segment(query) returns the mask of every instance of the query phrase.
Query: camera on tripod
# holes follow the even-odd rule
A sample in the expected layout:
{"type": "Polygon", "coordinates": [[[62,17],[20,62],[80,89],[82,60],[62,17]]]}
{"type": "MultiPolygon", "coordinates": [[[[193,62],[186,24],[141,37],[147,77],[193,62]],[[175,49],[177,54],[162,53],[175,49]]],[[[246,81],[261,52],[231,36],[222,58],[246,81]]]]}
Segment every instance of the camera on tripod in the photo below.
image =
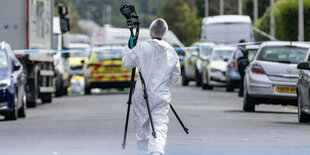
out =
{"type": "Polygon", "coordinates": [[[122,14],[126,19],[127,20],[127,24],[129,27],[133,27],[139,25],[138,18],[137,13],[136,15],[135,7],[132,5],[123,5],[120,9],[120,10],[122,14]],[[135,22],[134,23],[132,18],[136,19],[137,21],[135,22]]]}
{"type": "Polygon", "coordinates": [[[135,7],[132,5],[123,5],[120,9],[121,12],[123,16],[125,16],[126,19],[130,19],[132,17],[131,14],[134,13],[135,13],[135,7]]]}

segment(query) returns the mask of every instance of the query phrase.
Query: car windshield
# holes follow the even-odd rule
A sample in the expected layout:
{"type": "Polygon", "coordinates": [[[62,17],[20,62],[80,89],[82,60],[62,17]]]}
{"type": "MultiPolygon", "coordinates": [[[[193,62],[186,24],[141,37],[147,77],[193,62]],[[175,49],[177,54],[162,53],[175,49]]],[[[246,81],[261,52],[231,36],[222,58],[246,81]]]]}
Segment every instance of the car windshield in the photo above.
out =
{"type": "Polygon", "coordinates": [[[6,69],[7,69],[8,65],[8,60],[6,52],[4,50],[0,50],[0,68],[1,70],[6,69]]]}
{"type": "Polygon", "coordinates": [[[122,59],[121,55],[121,51],[113,50],[115,51],[104,51],[96,52],[96,60],[98,61],[113,60],[120,60],[122,59]]]}
{"type": "Polygon", "coordinates": [[[212,60],[220,60],[229,59],[233,53],[233,50],[215,50],[212,57],[212,60]]]}
{"type": "Polygon", "coordinates": [[[274,62],[287,63],[292,64],[296,64],[300,62],[304,61],[308,51],[308,48],[294,47],[287,47],[281,46],[277,47],[263,47],[257,58],[257,60],[274,62]]]}
{"type": "Polygon", "coordinates": [[[254,58],[258,50],[259,49],[248,49],[248,57],[251,62],[254,58]]]}
{"type": "Polygon", "coordinates": [[[209,46],[202,46],[201,55],[206,56],[210,55],[212,51],[212,48],[209,46]]]}
{"type": "Polygon", "coordinates": [[[82,48],[74,48],[69,50],[73,51],[70,53],[70,57],[88,57],[89,56],[89,52],[88,51],[84,51],[86,50],[82,48]],[[82,52],[79,52],[80,51],[82,52]]]}

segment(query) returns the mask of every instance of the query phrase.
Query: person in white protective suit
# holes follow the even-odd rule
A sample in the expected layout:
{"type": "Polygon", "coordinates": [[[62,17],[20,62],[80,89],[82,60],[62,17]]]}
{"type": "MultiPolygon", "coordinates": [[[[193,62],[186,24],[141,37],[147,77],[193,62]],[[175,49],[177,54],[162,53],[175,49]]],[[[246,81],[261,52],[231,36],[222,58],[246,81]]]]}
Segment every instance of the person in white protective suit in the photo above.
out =
{"type": "Polygon", "coordinates": [[[146,42],[138,43],[132,50],[128,48],[124,49],[122,55],[122,66],[127,69],[131,69],[137,67],[141,73],[145,81],[146,89],[148,94],[150,109],[157,138],[151,137],[151,127],[147,110],[147,106],[143,96],[142,84],[140,79],[138,76],[133,97],[133,107],[134,123],[136,128],[136,132],[138,152],[139,155],[163,155],[166,142],[169,118],[168,117],[168,112],[170,108],[171,98],[170,87],[176,82],[177,82],[180,76],[180,69],[178,56],[173,47],[163,40],[162,39],[168,30],[168,24],[162,19],[158,18],[151,23],[150,30],[151,39],[147,40],[146,42]]]}

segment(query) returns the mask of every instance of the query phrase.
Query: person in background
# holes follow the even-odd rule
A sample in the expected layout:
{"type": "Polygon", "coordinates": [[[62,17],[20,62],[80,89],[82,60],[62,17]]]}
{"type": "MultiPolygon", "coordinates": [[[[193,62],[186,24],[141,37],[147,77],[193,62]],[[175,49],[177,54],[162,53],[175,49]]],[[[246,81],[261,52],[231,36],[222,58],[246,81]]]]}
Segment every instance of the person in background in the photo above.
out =
{"type": "Polygon", "coordinates": [[[240,73],[241,79],[239,88],[239,92],[238,96],[240,97],[243,97],[244,89],[244,82],[245,70],[246,68],[249,64],[248,54],[246,50],[245,40],[243,39],[239,41],[240,44],[236,52],[235,57],[235,70],[240,73]]]}

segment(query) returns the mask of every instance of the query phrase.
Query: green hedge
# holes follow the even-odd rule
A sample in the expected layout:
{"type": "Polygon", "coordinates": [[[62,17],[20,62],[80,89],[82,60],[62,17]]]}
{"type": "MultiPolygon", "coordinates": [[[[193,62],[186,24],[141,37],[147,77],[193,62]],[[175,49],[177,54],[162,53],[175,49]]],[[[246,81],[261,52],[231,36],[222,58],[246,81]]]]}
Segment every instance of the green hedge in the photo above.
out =
{"type": "MultiPolygon", "coordinates": [[[[298,40],[298,1],[296,0],[280,0],[275,3],[274,7],[274,11],[275,25],[274,24],[276,38],[280,40],[289,41],[294,41],[298,40]]],[[[305,41],[310,41],[310,0],[304,0],[304,26],[305,30],[304,35],[305,41]]],[[[268,8],[265,13],[255,25],[255,27],[256,27],[265,32],[268,33],[270,32],[269,28],[270,22],[270,9],[268,8]]],[[[266,38],[256,34],[255,36],[256,40],[269,40],[266,38]]]]}

